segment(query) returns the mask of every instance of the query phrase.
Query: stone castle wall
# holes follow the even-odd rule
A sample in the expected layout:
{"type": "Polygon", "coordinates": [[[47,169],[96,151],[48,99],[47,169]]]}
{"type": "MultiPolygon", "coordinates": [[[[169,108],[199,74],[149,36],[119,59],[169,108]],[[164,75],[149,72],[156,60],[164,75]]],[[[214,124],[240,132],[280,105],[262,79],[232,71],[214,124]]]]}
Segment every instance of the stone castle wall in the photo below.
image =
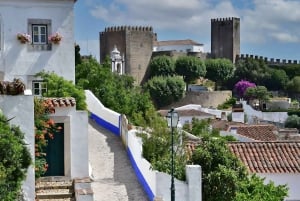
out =
{"type": "Polygon", "coordinates": [[[225,58],[229,59],[233,62],[235,62],[236,55],[240,55],[240,19],[238,18],[219,18],[215,19],[211,19],[211,50],[212,58],[225,58]]]}
{"type": "Polygon", "coordinates": [[[296,64],[300,64],[300,59],[299,61],[297,60],[278,59],[265,57],[256,55],[242,54],[241,55],[237,55],[236,60],[236,61],[241,60],[252,58],[253,59],[259,60],[263,60],[266,64],[275,65],[279,65],[296,64]]]}
{"type": "Polygon", "coordinates": [[[174,107],[172,108],[174,108],[182,106],[189,104],[197,104],[202,106],[203,107],[207,107],[207,108],[211,107],[213,108],[217,108],[218,105],[223,103],[232,96],[232,91],[210,91],[196,92],[188,91],[185,97],[179,101],[166,108],[174,107]]]}
{"type": "Polygon", "coordinates": [[[123,53],[125,57],[125,73],[129,74],[134,77],[135,81],[139,84],[143,81],[152,55],[153,45],[153,41],[156,37],[153,31],[152,27],[123,26],[119,27],[111,27],[105,28],[105,31],[100,33],[100,60],[103,61],[106,56],[109,55],[115,45],[118,49],[122,55],[123,53]]]}

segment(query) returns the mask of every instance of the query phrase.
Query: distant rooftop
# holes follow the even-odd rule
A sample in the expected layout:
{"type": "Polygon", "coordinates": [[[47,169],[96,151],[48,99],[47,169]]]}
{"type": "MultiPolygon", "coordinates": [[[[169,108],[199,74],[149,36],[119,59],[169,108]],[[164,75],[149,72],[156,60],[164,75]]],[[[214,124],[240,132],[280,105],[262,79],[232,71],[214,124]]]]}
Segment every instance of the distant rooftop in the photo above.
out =
{"type": "Polygon", "coordinates": [[[231,142],[227,144],[231,152],[237,156],[246,166],[250,172],[255,173],[300,173],[300,142],[282,142],[276,141],[278,142],[231,142]]]}

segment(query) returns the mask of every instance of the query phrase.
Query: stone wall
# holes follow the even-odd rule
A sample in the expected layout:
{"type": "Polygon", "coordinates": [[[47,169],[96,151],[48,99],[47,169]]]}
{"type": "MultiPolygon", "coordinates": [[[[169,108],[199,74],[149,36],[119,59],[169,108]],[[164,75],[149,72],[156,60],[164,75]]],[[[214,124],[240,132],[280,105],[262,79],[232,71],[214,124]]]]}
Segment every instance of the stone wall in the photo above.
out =
{"type": "Polygon", "coordinates": [[[142,27],[124,26],[119,27],[110,27],[105,29],[105,31],[100,33],[100,61],[103,61],[106,56],[109,55],[115,45],[116,45],[121,55],[125,55],[125,73],[130,75],[134,77],[136,83],[140,84],[144,79],[152,54],[153,47],[153,43],[155,36],[153,32],[152,27],[142,27]]]}
{"type": "Polygon", "coordinates": [[[189,104],[198,104],[202,106],[203,107],[211,107],[216,108],[218,105],[223,103],[232,96],[232,91],[215,91],[209,92],[211,91],[197,92],[193,92],[189,91],[191,92],[187,92],[185,97],[178,102],[175,103],[170,106],[169,106],[166,108],[174,107],[174,108],[182,106],[189,104]]]}
{"type": "Polygon", "coordinates": [[[238,18],[219,18],[217,19],[211,19],[211,53],[214,59],[215,58],[225,58],[229,59],[233,62],[235,62],[236,56],[240,54],[240,19],[238,18]]]}

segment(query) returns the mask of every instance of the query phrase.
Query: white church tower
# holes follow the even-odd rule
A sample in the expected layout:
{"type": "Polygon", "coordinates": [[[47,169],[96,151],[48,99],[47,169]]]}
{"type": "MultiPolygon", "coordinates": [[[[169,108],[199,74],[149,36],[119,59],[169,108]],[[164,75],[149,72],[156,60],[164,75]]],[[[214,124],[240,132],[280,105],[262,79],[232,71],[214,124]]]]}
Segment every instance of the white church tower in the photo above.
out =
{"type": "Polygon", "coordinates": [[[118,50],[116,46],[114,46],[114,48],[112,52],[111,53],[111,60],[112,72],[115,72],[119,74],[120,75],[125,74],[125,61],[124,56],[125,55],[121,56],[119,51],[118,50]]]}

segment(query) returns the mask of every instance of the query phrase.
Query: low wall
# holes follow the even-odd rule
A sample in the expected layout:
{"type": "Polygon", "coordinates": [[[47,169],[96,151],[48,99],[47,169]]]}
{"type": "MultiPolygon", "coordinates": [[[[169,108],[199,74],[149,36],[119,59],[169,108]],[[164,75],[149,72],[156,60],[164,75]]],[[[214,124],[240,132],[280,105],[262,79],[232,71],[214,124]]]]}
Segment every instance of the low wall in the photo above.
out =
{"type": "Polygon", "coordinates": [[[232,96],[232,91],[205,91],[199,92],[187,91],[185,97],[179,101],[165,108],[169,108],[173,107],[174,108],[190,104],[195,104],[200,105],[205,108],[214,107],[212,108],[217,108],[217,106],[223,103],[232,96]]]}
{"type": "Polygon", "coordinates": [[[121,115],[118,113],[105,107],[94,95],[91,91],[87,90],[85,90],[86,100],[88,110],[90,113],[90,118],[94,120],[101,126],[119,136],[121,135],[121,127],[120,123],[121,115]]]}
{"type": "MultiPolygon", "coordinates": [[[[96,121],[101,126],[116,133],[126,146],[127,153],[137,178],[147,195],[150,201],[154,201],[156,198],[165,201],[169,201],[170,199],[171,176],[151,169],[151,164],[142,157],[142,142],[141,138],[136,136],[137,130],[132,130],[128,131],[124,127],[126,126],[124,122],[120,122],[120,120],[126,121],[126,117],[123,117],[119,114],[104,107],[101,103],[90,91],[86,91],[88,109],[91,113],[90,117],[96,121]],[[121,136],[121,131],[126,131],[123,132],[121,136]]],[[[176,200],[187,201],[193,201],[197,200],[201,201],[202,191],[201,167],[198,165],[188,165],[186,168],[186,176],[187,180],[186,182],[175,179],[174,181],[175,187],[175,194],[176,200]]]]}
{"type": "MultiPolygon", "coordinates": [[[[128,133],[128,147],[127,151],[131,162],[138,179],[148,196],[149,200],[153,200],[156,198],[160,199],[164,201],[170,201],[171,176],[165,173],[159,172],[151,169],[151,164],[146,160],[142,156],[142,143],[141,139],[135,135],[140,131],[134,130],[130,130],[128,133]]],[[[175,191],[175,200],[188,201],[202,200],[201,169],[200,165],[186,165],[186,174],[187,182],[174,179],[175,191]]]]}
{"type": "Polygon", "coordinates": [[[243,108],[246,115],[247,115],[248,123],[255,123],[256,120],[255,119],[272,122],[284,123],[288,116],[287,112],[264,112],[255,110],[249,105],[248,105],[246,101],[243,101],[243,108]]]}

